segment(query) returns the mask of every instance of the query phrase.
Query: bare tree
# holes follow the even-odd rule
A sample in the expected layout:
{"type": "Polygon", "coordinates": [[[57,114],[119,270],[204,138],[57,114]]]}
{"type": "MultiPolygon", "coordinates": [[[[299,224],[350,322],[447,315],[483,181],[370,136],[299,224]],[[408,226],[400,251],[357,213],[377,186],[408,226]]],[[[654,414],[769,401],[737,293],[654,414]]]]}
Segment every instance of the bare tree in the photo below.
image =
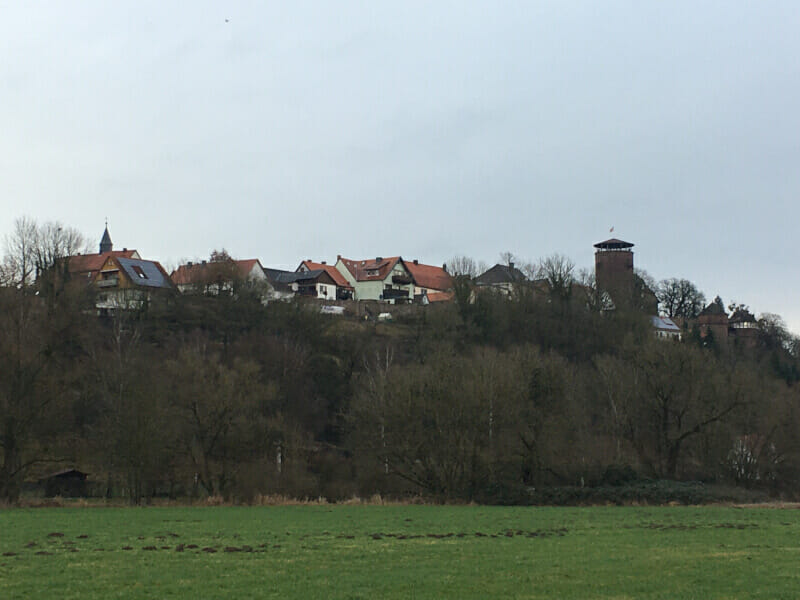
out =
{"type": "Polygon", "coordinates": [[[390,373],[394,359],[394,350],[388,343],[384,349],[376,350],[374,356],[367,361],[366,357],[364,361],[366,383],[364,391],[365,395],[365,402],[371,405],[372,411],[378,422],[381,459],[383,466],[384,474],[389,475],[389,460],[387,452],[386,435],[386,419],[388,396],[390,383],[389,382],[390,373]]]}
{"type": "Polygon", "coordinates": [[[533,281],[537,279],[538,275],[538,264],[534,262],[527,260],[519,264],[515,264],[515,266],[528,280],[533,281]]]}
{"type": "Polygon", "coordinates": [[[575,282],[580,293],[582,294],[581,299],[585,301],[586,308],[593,312],[611,310],[614,305],[608,293],[598,288],[596,282],[594,271],[587,269],[581,269],[576,277],[575,282]]]}
{"type": "Polygon", "coordinates": [[[64,259],[84,249],[85,243],[83,235],[75,229],[56,222],[48,222],[40,226],[30,217],[20,217],[15,222],[13,232],[5,238],[5,254],[0,271],[0,283],[24,289],[32,285],[39,276],[51,271],[64,259]]]}
{"type": "Polygon", "coordinates": [[[446,264],[448,273],[454,277],[467,277],[472,279],[480,275],[476,261],[470,257],[460,255],[452,257],[446,264]]]}
{"type": "Polygon", "coordinates": [[[685,279],[670,278],[662,280],[656,285],[655,290],[661,313],[671,318],[678,317],[689,319],[697,317],[703,309],[706,301],[704,294],[691,282],[685,279]]]}
{"type": "Polygon", "coordinates": [[[34,253],[35,265],[37,272],[42,273],[56,266],[61,259],[72,256],[85,249],[86,244],[84,236],[77,230],[57,222],[48,222],[36,227],[36,241],[34,253]]]}
{"type": "Polygon", "coordinates": [[[779,315],[771,313],[762,313],[759,317],[757,324],[760,331],[763,346],[768,349],[778,349],[790,352],[793,350],[794,339],[792,335],[789,331],[784,320],[779,315]]]}
{"type": "Polygon", "coordinates": [[[181,350],[176,358],[165,365],[171,386],[170,394],[179,425],[179,441],[195,470],[198,483],[211,495],[229,495],[240,469],[256,456],[262,456],[269,444],[265,434],[266,426],[263,406],[270,403],[275,391],[261,384],[258,365],[247,360],[235,360],[228,366],[221,361],[219,354],[211,350],[205,340],[200,339],[181,350]]]}
{"type": "Polygon", "coordinates": [[[169,472],[169,464],[174,454],[174,432],[170,427],[174,421],[168,413],[164,381],[158,376],[163,363],[150,354],[151,348],[142,341],[142,322],[139,314],[129,310],[117,310],[104,335],[96,340],[91,352],[98,380],[99,404],[102,414],[97,435],[97,445],[107,469],[117,476],[131,504],[139,504],[169,472]]]}
{"type": "Polygon", "coordinates": [[[24,216],[15,220],[13,232],[5,236],[5,253],[2,270],[3,284],[24,289],[34,282],[36,265],[36,249],[38,234],[38,227],[33,219],[24,216]]]}
{"type": "MultiPolygon", "coordinates": [[[[50,310],[40,295],[27,293],[25,287],[0,287],[0,498],[13,501],[18,498],[21,483],[32,465],[58,460],[57,450],[52,443],[56,435],[65,425],[64,415],[59,413],[70,397],[67,391],[75,378],[80,376],[79,361],[84,333],[92,327],[79,303],[72,303],[72,295],[63,295],[54,306],[55,310],[50,310]]],[[[21,286],[25,280],[16,279],[21,286]]]]}
{"type": "Polygon", "coordinates": [[[499,256],[501,263],[506,265],[510,266],[516,262],[517,258],[515,254],[510,251],[506,250],[506,251],[501,252],[499,256]]]}
{"type": "Polygon", "coordinates": [[[745,404],[748,396],[735,378],[736,373],[726,372],[722,366],[713,362],[702,350],[652,340],[628,359],[601,355],[595,361],[612,414],[615,433],[630,442],[641,462],[651,474],[660,477],[675,478],[686,447],[690,440],[706,433],[745,404]]]}
{"type": "Polygon", "coordinates": [[[542,279],[548,284],[551,295],[555,298],[566,300],[571,297],[573,283],[575,282],[575,278],[573,274],[575,267],[574,263],[568,258],[559,254],[553,254],[541,260],[538,265],[537,272],[537,279],[542,279]]]}
{"type": "Polygon", "coordinates": [[[396,476],[436,495],[470,498],[489,485],[492,479],[510,471],[527,482],[534,481],[542,467],[545,421],[553,405],[551,400],[557,396],[558,366],[532,349],[526,348],[503,354],[493,349],[480,349],[472,356],[458,356],[446,351],[436,353],[423,365],[410,365],[386,368],[390,354],[381,353],[376,357],[381,366],[371,365],[372,374],[363,380],[363,387],[351,406],[352,429],[356,453],[366,454],[381,472],[396,476]]]}
{"type": "Polygon", "coordinates": [[[212,295],[233,294],[240,288],[243,282],[243,278],[239,270],[236,262],[224,248],[220,250],[213,250],[210,255],[209,262],[201,266],[202,272],[199,283],[200,283],[203,293],[212,295]]]}

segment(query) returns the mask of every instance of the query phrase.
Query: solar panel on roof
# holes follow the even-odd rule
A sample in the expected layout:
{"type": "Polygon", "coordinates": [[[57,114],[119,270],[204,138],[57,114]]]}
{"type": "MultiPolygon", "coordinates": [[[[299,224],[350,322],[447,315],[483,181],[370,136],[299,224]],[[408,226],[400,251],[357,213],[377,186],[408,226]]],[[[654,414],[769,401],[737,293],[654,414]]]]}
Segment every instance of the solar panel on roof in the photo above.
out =
{"type": "Polygon", "coordinates": [[[171,284],[154,262],[150,261],[120,258],[117,258],[118,262],[126,273],[136,285],[147,287],[166,288],[170,288],[171,284]]]}

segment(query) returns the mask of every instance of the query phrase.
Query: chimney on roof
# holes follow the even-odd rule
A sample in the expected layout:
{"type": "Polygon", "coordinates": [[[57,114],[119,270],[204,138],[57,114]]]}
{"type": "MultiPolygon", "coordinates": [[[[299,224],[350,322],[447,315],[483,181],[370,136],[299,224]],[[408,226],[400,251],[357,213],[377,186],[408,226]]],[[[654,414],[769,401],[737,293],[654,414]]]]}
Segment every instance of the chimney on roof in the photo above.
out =
{"type": "Polygon", "coordinates": [[[418,259],[413,259],[413,263],[414,265],[418,265],[419,263],[418,259]]]}
{"type": "Polygon", "coordinates": [[[326,261],[321,261],[321,262],[322,265],[326,265],[327,264],[326,261]]]}
{"type": "Polygon", "coordinates": [[[446,273],[447,271],[447,264],[445,263],[443,263],[442,268],[446,273]]]}
{"type": "Polygon", "coordinates": [[[202,260],[202,265],[206,265],[207,263],[207,261],[206,260],[202,260]]]}
{"type": "Polygon", "coordinates": [[[509,266],[509,271],[513,271],[515,266],[514,263],[514,262],[509,261],[508,268],[509,266]]]}
{"type": "Polygon", "coordinates": [[[378,256],[377,258],[376,256],[376,262],[381,262],[383,260],[382,257],[378,256]]]}
{"type": "Polygon", "coordinates": [[[124,247],[123,250],[123,252],[127,252],[128,251],[127,247],[124,247]]]}
{"type": "Polygon", "coordinates": [[[338,254],[337,256],[337,260],[338,262],[341,258],[341,254],[338,254]]]}
{"type": "Polygon", "coordinates": [[[188,261],[187,263],[187,267],[191,268],[193,265],[192,261],[188,261]]]}

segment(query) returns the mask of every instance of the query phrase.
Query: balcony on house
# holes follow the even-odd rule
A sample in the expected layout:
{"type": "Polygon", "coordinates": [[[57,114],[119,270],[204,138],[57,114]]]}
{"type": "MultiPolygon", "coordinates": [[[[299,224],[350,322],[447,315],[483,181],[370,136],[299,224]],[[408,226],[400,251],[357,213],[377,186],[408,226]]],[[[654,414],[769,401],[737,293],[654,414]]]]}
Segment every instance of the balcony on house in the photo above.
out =
{"type": "Polygon", "coordinates": [[[315,285],[308,286],[298,286],[296,292],[297,296],[309,297],[307,296],[313,297],[317,297],[317,291],[315,285]]]}
{"type": "Polygon", "coordinates": [[[382,294],[384,300],[409,299],[409,292],[407,289],[403,289],[385,288],[382,294]]]}
{"type": "Polygon", "coordinates": [[[392,283],[398,285],[409,285],[413,282],[409,275],[392,275],[392,283]]]}
{"type": "Polygon", "coordinates": [[[107,271],[101,272],[100,277],[96,282],[96,286],[100,288],[104,288],[115,287],[119,285],[119,277],[118,270],[111,271],[107,271]]]}

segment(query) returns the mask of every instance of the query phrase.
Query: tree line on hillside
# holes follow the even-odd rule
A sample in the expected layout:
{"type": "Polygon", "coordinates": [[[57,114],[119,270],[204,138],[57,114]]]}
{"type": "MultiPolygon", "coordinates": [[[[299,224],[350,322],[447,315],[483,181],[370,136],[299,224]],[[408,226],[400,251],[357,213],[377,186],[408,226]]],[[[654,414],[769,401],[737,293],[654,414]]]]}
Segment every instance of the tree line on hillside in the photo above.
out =
{"type": "MultiPolygon", "coordinates": [[[[274,302],[266,306],[244,285],[214,296],[176,294],[164,302],[98,317],[91,289],[83,281],[71,281],[62,261],[83,244],[80,234],[64,226],[28,224],[8,236],[0,278],[0,498],[15,502],[28,482],[70,465],[89,473],[97,493],[126,496],[136,504],[156,494],[189,497],[212,495],[245,501],[264,493],[336,499],[376,494],[484,501],[522,501],[531,490],[552,486],[600,486],[626,477],[721,482],[792,495],[800,489],[800,360],[797,342],[774,315],[759,321],[757,343],[751,347],[724,347],[688,334],[681,343],[654,339],[648,316],[634,310],[604,310],[587,275],[578,287],[568,260],[551,256],[538,267],[546,286],[521,286],[508,296],[476,290],[468,273],[456,275],[454,302],[411,309],[389,324],[323,315],[313,301],[274,302]]],[[[690,299],[675,301],[676,311],[696,312],[698,303],[690,299]]]]}

